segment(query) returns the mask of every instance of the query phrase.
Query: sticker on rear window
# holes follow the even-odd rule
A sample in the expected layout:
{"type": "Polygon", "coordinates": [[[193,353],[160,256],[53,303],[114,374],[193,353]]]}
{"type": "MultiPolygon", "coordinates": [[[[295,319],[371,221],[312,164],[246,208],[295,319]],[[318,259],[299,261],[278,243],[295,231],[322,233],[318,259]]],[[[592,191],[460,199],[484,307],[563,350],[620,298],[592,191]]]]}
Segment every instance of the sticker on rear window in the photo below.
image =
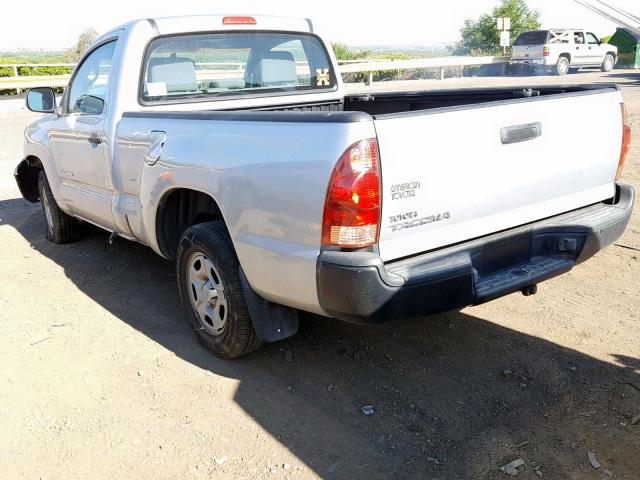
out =
{"type": "Polygon", "coordinates": [[[147,88],[147,93],[149,97],[166,96],[167,94],[167,88],[165,82],[150,82],[146,84],[147,88]]]}
{"type": "Polygon", "coordinates": [[[317,86],[330,86],[330,76],[329,69],[325,68],[326,69],[316,69],[316,76],[317,86]]]}

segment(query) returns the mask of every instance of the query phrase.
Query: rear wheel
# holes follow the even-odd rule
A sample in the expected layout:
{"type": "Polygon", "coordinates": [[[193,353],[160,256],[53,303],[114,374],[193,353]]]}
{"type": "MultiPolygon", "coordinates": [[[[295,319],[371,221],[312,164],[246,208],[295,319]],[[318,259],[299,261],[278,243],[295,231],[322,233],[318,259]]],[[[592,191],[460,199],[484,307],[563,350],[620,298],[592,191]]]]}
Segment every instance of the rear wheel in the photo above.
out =
{"type": "Polygon", "coordinates": [[[80,221],[62,211],[56,202],[44,171],[40,171],[38,175],[38,187],[41,204],[45,218],[46,232],[46,238],[50,241],[57,244],[69,243],[78,239],[81,234],[81,225],[80,221]]]}
{"type": "Polygon", "coordinates": [[[186,309],[188,322],[201,342],[217,356],[228,359],[243,356],[257,349],[262,345],[253,326],[241,283],[240,266],[227,231],[223,223],[218,220],[192,226],[184,234],[179,246],[177,258],[177,275],[179,291],[183,305],[186,309]]]}
{"type": "Polygon", "coordinates": [[[615,59],[612,54],[606,54],[605,57],[601,66],[601,70],[604,72],[609,72],[613,70],[615,63],[615,59]]]}
{"type": "Polygon", "coordinates": [[[569,71],[570,67],[570,63],[568,58],[566,57],[560,57],[557,62],[555,68],[555,73],[560,76],[566,75],[569,71]]]}

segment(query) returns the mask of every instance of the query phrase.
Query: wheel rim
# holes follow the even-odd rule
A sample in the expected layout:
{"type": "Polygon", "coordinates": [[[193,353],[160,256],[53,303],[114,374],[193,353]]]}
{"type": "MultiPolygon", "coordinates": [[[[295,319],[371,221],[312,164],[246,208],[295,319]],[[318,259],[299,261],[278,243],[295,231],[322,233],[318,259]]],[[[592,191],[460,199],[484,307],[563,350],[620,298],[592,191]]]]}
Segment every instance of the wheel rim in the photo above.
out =
{"type": "Polygon", "coordinates": [[[564,59],[560,61],[559,67],[559,71],[562,73],[566,73],[568,70],[568,63],[566,59],[564,59]]]}
{"type": "Polygon", "coordinates": [[[606,60],[605,58],[605,69],[607,70],[611,70],[612,68],[612,59],[610,56],[607,56],[606,60]]]}
{"type": "Polygon", "coordinates": [[[220,275],[213,263],[207,256],[198,252],[190,255],[187,265],[187,287],[191,305],[203,329],[208,333],[216,336],[222,333],[227,322],[228,312],[224,286],[220,275]]]}
{"type": "Polygon", "coordinates": [[[53,220],[50,205],[46,195],[44,194],[42,195],[43,207],[44,213],[48,231],[50,233],[54,232],[53,231],[53,220]]]}

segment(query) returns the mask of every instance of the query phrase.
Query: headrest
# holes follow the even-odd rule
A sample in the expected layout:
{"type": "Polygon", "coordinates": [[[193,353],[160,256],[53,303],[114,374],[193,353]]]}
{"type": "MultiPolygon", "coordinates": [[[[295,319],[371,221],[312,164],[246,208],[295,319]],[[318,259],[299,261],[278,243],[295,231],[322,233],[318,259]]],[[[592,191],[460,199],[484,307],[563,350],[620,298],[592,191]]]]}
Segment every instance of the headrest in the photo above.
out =
{"type": "Polygon", "coordinates": [[[253,83],[260,85],[288,85],[297,83],[297,78],[296,65],[292,53],[284,51],[271,51],[265,53],[263,57],[258,61],[253,83]]]}
{"type": "Polygon", "coordinates": [[[166,58],[154,58],[149,61],[148,70],[148,82],[163,82],[166,86],[167,92],[190,92],[198,90],[198,86],[194,61],[187,58],[173,56],[166,58]]]}

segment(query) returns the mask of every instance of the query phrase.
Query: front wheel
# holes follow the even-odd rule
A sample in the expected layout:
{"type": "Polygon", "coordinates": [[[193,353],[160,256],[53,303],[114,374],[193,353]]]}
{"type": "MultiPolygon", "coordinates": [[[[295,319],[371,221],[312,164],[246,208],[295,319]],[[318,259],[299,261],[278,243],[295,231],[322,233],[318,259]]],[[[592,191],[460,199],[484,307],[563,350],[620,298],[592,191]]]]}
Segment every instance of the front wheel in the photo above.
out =
{"type": "Polygon", "coordinates": [[[605,72],[609,72],[613,70],[615,63],[615,59],[612,54],[607,54],[605,57],[601,66],[601,71],[605,72]]]}
{"type": "Polygon", "coordinates": [[[223,223],[218,220],[191,226],[184,234],[179,245],[177,259],[177,277],[180,296],[187,315],[188,322],[201,342],[217,356],[227,359],[241,357],[259,348],[262,344],[253,326],[241,283],[240,266],[228,233],[223,223]]]}
{"type": "Polygon", "coordinates": [[[560,57],[557,62],[557,63],[555,67],[555,73],[560,76],[566,75],[569,71],[570,67],[570,63],[568,58],[564,57],[560,57]]]}
{"type": "Polygon", "coordinates": [[[67,214],[60,209],[54,197],[44,171],[40,171],[38,175],[38,189],[46,226],[46,238],[50,241],[57,244],[69,243],[78,239],[81,234],[81,222],[77,219],[67,214]]]}

